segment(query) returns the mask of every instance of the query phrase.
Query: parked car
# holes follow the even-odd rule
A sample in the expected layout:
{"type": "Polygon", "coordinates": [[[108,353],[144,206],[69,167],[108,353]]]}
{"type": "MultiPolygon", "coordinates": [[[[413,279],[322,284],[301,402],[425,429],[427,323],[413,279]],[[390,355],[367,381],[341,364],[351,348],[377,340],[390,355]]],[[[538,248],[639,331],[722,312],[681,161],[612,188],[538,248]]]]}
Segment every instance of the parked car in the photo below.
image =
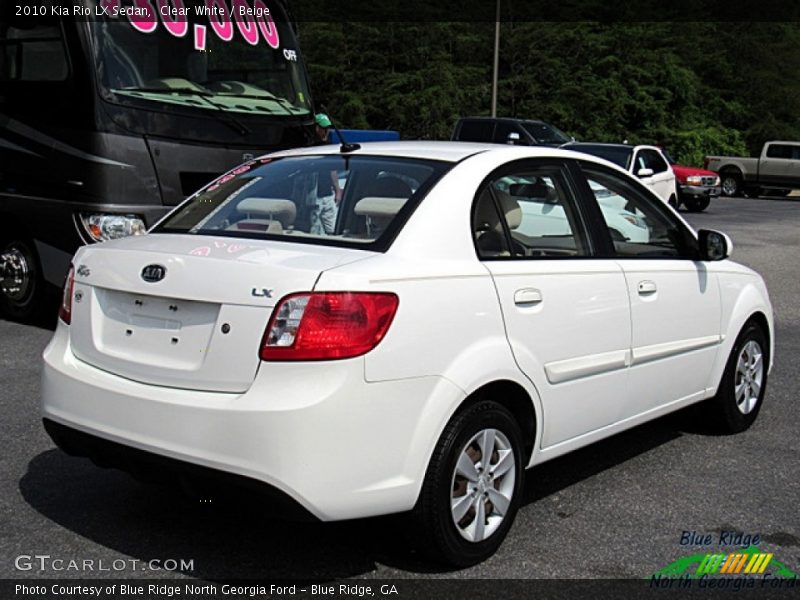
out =
{"type": "Polygon", "coordinates": [[[703,169],[678,164],[667,152],[662,152],[670,164],[676,179],[678,193],[677,200],[677,206],[684,205],[689,212],[702,212],[709,206],[711,199],[719,196],[721,192],[721,182],[716,173],[703,169]]]}
{"type": "Polygon", "coordinates": [[[145,235],[82,247],[74,257],[55,334],[44,353],[42,408],[45,428],[63,450],[137,473],[221,473],[282,494],[322,521],[406,512],[409,533],[426,554],[459,566],[490,557],[506,535],[522,502],[525,469],[672,411],[700,402],[712,424],[721,431],[739,432],[752,425],[762,405],[773,354],[773,314],[766,287],[758,273],[728,260],[732,242],[724,234],[702,229],[698,234],[627,172],[587,154],[548,148],[446,143],[397,142],[368,144],[344,154],[336,145],[282,152],[247,162],[182,203],[145,235]],[[315,231],[318,186],[335,171],[348,173],[333,232],[315,231]],[[647,235],[637,240],[614,235],[600,197],[617,198],[646,225],[647,235]],[[546,187],[547,204],[528,212],[523,204],[536,194],[525,186],[546,187]]]}
{"type": "Polygon", "coordinates": [[[675,176],[667,158],[658,146],[618,144],[573,142],[562,146],[562,148],[590,154],[604,159],[616,164],[625,170],[639,178],[639,180],[661,199],[672,206],[677,208],[677,190],[675,176]]]}
{"type": "MultiPolygon", "coordinates": [[[[562,236],[570,234],[570,226],[563,205],[558,202],[558,193],[552,182],[544,178],[523,178],[516,176],[508,176],[497,179],[497,189],[509,193],[519,203],[523,217],[522,222],[514,233],[535,236],[562,236]]],[[[627,200],[595,182],[590,180],[590,188],[594,194],[613,239],[647,243],[650,234],[645,218],[626,209],[627,200]]]]}
{"type": "Polygon", "coordinates": [[[767,193],[774,195],[786,195],[793,189],[800,188],[800,141],[771,141],[764,144],[759,158],[715,156],[707,156],[703,164],[706,168],[719,174],[721,179],[722,193],[728,196],[735,196],[744,193],[755,196],[767,193]]]}
{"type": "Polygon", "coordinates": [[[526,119],[485,117],[470,117],[459,119],[450,138],[454,141],[479,142],[518,145],[539,145],[557,147],[574,139],[568,136],[557,128],[542,121],[526,119]]]}

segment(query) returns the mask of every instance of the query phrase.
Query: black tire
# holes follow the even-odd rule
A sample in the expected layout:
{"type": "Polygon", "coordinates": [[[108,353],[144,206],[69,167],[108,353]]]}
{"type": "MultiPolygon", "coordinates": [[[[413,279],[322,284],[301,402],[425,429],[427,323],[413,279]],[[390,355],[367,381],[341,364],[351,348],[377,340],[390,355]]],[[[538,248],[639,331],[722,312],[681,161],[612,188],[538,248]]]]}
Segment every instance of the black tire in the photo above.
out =
{"type": "Polygon", "coordinates": [[[735,171],[729,171],[721,174],[720,178],[721,178],[722,193],[727,196],[735,196],[739,195],[742,189],[742,177],[740,173],[735,171]]]}
{"type": "Polygon", "coordinates": [[[668,201],[669,205],[677,210],[680,204],[675,194],[674,194],[672,195],[671,195],[668,201]]]}
{"type": "Polygon", "coordinates": [[[683,204],[689,212],[695,213],[704,211],[708,207],[710,203],[710,199],[707,197],[701,197],[699,198],[691,198],[683,200],[683,204]]]}
{"type": "Polygon", "coordinates": [[[28,321],[39,315],[45,302],[46,288],[38,255],[32,242],[25,238],[8,236],[4,237],[0,233],[0,255],[7,254],[19,257],[24,263],[27,275],[23,286],[14,290],[7,289],[7,284],[0,288],[0,314],[11,319],[21,321],[28,321]]]}
{"type": "Polygon", "coordinates": [[[748,429],[756,419],[761,408],[767,385],[767,373],[769,362],[769,346],[765,333],[759,325],[751,321],[743,329],[739,335],[733,347],[716,395],[705,403],[706,417],[713,428],[723,433],[737,433],[748,429]],[[738,370],[737,366],[744,349],[751,343],[756,344],[761,351],[761,378],[758,392],[755,396],[755,405],[747,412],[743,412],[737,403],[736,390],[737,383],[745,383],[738,370]]]}
{"type": "MultiPolygon", "coordinates": [[[[523,488],[524,471],[523,462],[525,454],[520,428],[511,413],[501,405],[491,401],[482,400],[455,415],[445,428],[437,444],[429,464],[417,504],[409,516],[411,522],[409,531],[412,543],[431,559],[459,567],[465,567],[481,562],[495,553],[511,527],[518,509],[523,488]],[[503,434],[510,445],[515,464],[508,472],[490,485],[497,488],[499,480],[513,473],[514,477],[510,501],[504,515],[494,531],[481,541],[471,541],[462,536],[451,511],[452,494],[458,489],[462,482],[457,482],[456,465],[463,451],[473,448],[467,446],[473,437],[486,430],[495,430],[503,434]]],[[[492,507],[491,501],[480,499],[482,495],[478,492],[471,495],[477,499],[467,503],[483,502],[483,508],[492,507]]],[[[461,522],[472,516],[473,521],[477,520],[477,513],[471,507],[461,522]]],[[[464,498],[470,495],[467,488],[470,484],[464,481],[464,498]]],[[[474,464],[482,464],[482,455],[474,464]]],[[[494,450],[490,462],[495,460],[494,450]]],[[[489,516],[483,521],[488,523],[489,516]]],[[[482,498],[487,498],[488,491],[482,498]]]]}

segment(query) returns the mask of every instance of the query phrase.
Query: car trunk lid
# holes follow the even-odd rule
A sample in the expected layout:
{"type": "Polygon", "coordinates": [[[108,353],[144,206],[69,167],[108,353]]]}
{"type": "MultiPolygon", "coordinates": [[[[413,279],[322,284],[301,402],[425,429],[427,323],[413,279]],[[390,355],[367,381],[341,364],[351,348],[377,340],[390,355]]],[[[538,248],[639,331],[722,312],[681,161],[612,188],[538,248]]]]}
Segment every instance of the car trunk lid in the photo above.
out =
{"type": "Polygon", "coordinates": [[[156,234],[85,247],[76,255],[71,342],[74,355],[84,362],[126,378],[149,384],[206,391],[243,392],[251,385],[259,365],[258,350],[271,311],[280,298],[289,293],[312,290],[322,271],[373,255],[366,251],[304,244],[184,235],[164,235],[156,234]]]}

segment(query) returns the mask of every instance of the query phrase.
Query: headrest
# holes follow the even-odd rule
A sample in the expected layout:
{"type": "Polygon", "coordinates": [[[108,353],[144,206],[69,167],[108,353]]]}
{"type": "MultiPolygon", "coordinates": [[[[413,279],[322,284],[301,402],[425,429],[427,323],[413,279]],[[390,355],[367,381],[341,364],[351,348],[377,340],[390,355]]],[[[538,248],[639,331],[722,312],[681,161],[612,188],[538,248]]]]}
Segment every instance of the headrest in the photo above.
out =
{"type": "MultiPolygon", "coordinates": [[[[488,188],[483,193],[478,202],[477,212],[475,218],[479,225],[487,225],[490,229],[500,232],[502,231],[495,207],[494,203],[489,196],[490,192],[488,188]]],[[[493,193],[497,196],[501,209],[504,214],[509,227],[512,230],[518,228],[521,223],[522,217],[522,211],[517,201],[507,193],[495,188],[493,193]]]]}
{"type": "Polygon", "coordinates": [[[555,189],[548,185],[543,180],[538,180],[534,183],[522,183],[512,184],[509,188],[510,194],[515,197],[522,197],[536,199],[546,201],[556,201],[558,198],[555,189]]]}
{"type": "Polygon", "coordinates": [[[276,198],[248,197],[238,203],[236,211],[259,217],[267,217],[281,222],[285,228],[294,223],[296,216],[296,205],[288,199],[276,198]]]}
{"type": "Polygon", "coordinates": [[[521,223],[522,219],[522,211],[520,206],[516,199],[509,194],[500,190],[495,189],[495,192],[499,201],[500,207],[505,216],[508,227],[512,230],[517,229],[521,223]]]}
{"type": "Polygon", "coordinates": [[[398,197],[387,197],[369,196],[363,198],[357,202],[354,208],[355,214],[369,216],[375,218],[388,218],[390,219],[396,215],[407,201],[407,197],[402,198],[398,197]]]}

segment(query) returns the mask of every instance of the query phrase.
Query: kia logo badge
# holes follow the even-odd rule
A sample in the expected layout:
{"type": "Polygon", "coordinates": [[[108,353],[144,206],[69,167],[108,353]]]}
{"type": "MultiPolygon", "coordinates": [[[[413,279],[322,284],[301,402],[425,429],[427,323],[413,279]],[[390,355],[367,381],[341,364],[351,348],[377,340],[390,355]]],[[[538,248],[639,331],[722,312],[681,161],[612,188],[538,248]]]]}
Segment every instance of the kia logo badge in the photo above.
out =
{"type": "Polygon", "coordinates": [[[144,266],[141,273],[141,277],[144,281],[152,283],[160,281],[165,277],[166,272],[166,268],[163,266],[155,264],[144,266]]]}

